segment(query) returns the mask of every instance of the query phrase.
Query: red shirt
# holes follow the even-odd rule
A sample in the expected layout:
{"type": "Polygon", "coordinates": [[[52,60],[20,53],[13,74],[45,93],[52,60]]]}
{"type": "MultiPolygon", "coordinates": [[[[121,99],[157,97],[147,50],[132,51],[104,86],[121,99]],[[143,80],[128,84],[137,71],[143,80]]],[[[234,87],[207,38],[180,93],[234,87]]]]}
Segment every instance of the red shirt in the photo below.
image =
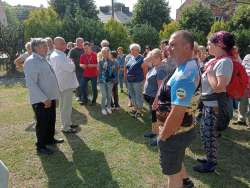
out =
{"type": "Polygon", "coordinates": [[[91,50],[91,54],[89,56],[87,53],[82,54],[80,60],[80,64],[84,64],[87,65],[85,69],[84,68],[83,76],[87,77],[91,77],[98,76],[98,71],[97,66],[95,67],[88,67],[89,62],[91,64],[98,64],[97,59],[97,54],[92,51],[91,50]],[[86,54],[86,57],[85,55],[86,54]]]}

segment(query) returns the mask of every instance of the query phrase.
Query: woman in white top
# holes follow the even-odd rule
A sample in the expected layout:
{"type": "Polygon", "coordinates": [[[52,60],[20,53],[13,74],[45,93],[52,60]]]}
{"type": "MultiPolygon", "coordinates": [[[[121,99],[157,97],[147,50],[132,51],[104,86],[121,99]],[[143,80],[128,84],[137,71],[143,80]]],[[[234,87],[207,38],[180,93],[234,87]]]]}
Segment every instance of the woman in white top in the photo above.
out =
{"type": "Polygon", "coordinates": [[[23,69],[23,65],[20,64],[25,61],[31,54],[32,56],[33,51],[32,53],[31,47],[31,43],[29,42],[27,43],[26,43],[25,47],[27,50],[27,52],[26,52],[16,59],[14,60],[14,64],[18,67],[22,69],[23,69]]]}

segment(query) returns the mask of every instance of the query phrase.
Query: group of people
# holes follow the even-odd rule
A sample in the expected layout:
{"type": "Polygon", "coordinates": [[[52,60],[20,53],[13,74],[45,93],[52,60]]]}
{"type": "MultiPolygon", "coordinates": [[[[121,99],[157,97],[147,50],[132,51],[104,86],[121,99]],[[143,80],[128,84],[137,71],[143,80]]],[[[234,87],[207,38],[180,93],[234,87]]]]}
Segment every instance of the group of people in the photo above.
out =
{"type": "MultiPolygon", "coordinates": [[[[101,92],[101,111],[103,115],[112,114],[112,110],[119,109],[118,84],[122,93],[124,81],[125,81],[129,97],[129,106],[134,107],[128,112],[137,118],[142,116],[143,98],[149,107],[152,124],[152,132],[144,135],[146,137],[157,137],[149,145],[154,146],[158,145],[160,153],[160,163],[163,175],[168,175],[168,188],[195,187],[193,182],[189,178],[183,163],[186,149],[196,136],[195,129],[196,118],[195,113],[198,108],[198,116],[201,120],[200,129],[200,137],[207,157],[197,159],[202,165],[193,167],[193,170],[202,173],[213,173],[217,164],[219,146],[218,139],[220,132],[217,123],[224,123],[219,114],[223,109],[221,104],[230,102],[226,92],[226,87],[230,82],[233,71],[232,50],[236,49],[235,36],[229,32],[223,31],[212,34],[208,40],[207,47],[209,54],[215,57],[211,62],[205,46],[200,46],[195,42],[191,33],[181,29],[172,34],[170,40],[161,40],[160,49],[152,49],[148,44],[145,48],[145,53],[140,56],[141,46],[134,43],[129,46],[130,55],[123,54],[123,48],[119,47],[116,51],[110,51],[108,40],[103,40],[100,47],[94,45],[94,41],[86,42],[81,38],[76,38],[76,44],[69,42],[66,47],[66,41],[61,37],[56,37],[54,41],[50,38],[33,38],[26,46],[27,52],[15,60],[15,64],[24,70],[31,103],[36,119],[36,132],[37,140],[36,147],[37,151],[47,154],[53,154],[52,150],[46,147],[50,144],[61,143],[65,140],[55,138],[56,107],[59,106],[62,123],[62,131],[66,133],[75,133],[77,124],[73,124],[71,120],[73,93],[74,87],[76,91],[76,98],[82,106],[90,102],[88,82],[91,81],[93,96],[90,105],[95,105],[98,96],[97,87],[98,82],[101,92]],[[67,56],[64,52],[67,47],[70,51],[67,56]],[[25,60],[24,67],[20,64],[25,60]]],[[[240,103],[239,120],[235,124],[246,124],[245,114],[247,106],[240,103]]],[[[250,76],[249,62],[250,54],[242,61],[247,71],[250,76]]],[[[248,93],[246,91],[245,104],[248,98],[248,93]]]]}

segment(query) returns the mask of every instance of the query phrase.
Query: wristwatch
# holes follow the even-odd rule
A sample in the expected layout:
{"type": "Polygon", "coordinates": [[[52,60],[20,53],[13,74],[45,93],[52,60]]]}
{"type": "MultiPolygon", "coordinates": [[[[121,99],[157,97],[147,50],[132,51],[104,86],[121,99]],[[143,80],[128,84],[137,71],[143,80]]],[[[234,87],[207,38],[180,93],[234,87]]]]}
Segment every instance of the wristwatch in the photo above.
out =
{"type": "Polygon", "coordinates": [[[208,70],[206,73],[208,74],[212,71],[214,70],[208,70]]]}
{"type": "Polygon", "coordinates": [[[165,142],[167,139],[163,137],[162,136],[161,134],[160,139],[165,142]]]}

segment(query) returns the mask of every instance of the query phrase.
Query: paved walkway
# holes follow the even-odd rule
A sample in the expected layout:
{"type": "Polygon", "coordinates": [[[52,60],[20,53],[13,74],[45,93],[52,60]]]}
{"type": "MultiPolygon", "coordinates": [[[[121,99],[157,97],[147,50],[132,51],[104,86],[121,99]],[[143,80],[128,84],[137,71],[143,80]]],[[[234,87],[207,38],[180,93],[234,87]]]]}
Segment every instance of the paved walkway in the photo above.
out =
{"type": "Polygon", "coordinates": [[[11,84],[24,83],[25,84],[26,83],[26,79],[24,78],[0,78],[0,85],[7,84],[11,84]]]}

